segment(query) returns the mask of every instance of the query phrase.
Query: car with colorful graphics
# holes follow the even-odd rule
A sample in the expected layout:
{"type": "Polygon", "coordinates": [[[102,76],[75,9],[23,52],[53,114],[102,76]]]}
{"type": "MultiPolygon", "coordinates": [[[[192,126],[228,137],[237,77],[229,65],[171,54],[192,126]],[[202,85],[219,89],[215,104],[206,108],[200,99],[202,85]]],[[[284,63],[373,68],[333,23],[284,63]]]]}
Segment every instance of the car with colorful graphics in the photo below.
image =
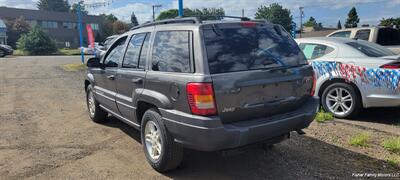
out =
{"type": "Polygon", "coordinates": [[[88,69],[85,87],[87,94],[87,105],[91,119],[96,122],[104,122],[109,114],[140,130],[143,149],[147,160],[154,169],[161,172],[176,168],[181,162],[184,148],[207,151],[229,152],[251,146],[268,146],[287,139],[292,131],[303,134],[302,129],[307,128],[314,118],[319,107],[319,99],[313,95],[315,82],[314,72],[296,43],[282,26],[258,20],[224,21],[211,21],[203,22],[196,18],[181,18],[154,22],[138,26],[116,38],[103,57],[88,59],[88,69]]]}
{"type": "Polygon", "coordinates": [[[316,91],[315,95],[321,97],[321,103],[324,109],[332,113],[335,117],[342,118],[350,118],[357,115],[361,108],[382,107],[400,107],[400,56],[395,54],[388,49],[382,46],[362,40],[356,40],[345,38],[333,38],[321,37],[319,38],[302,38],[296,40],[306,57],[312,65],[317,75],[316,91]]]}

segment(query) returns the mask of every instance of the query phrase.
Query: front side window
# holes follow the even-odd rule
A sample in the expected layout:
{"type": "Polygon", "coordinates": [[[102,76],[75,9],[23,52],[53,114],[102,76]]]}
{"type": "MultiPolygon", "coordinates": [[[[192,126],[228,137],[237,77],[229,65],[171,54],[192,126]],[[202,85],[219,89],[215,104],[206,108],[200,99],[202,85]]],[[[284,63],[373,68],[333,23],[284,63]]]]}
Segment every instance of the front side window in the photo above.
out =
{"type": "Polygon", "coordinates": [[[302,50],[304,54],[307,59],[307,60],[311,60],[319,58],[324,56],[334,51],[334,48],[324,45],[319,44],[305,43],[301,43],[299,46],[302,50]]]}
{"type": "Polygon", "coordinates": [[[340,31],[342,32],[338,32],[331,35],[328,37],[338,37],[349,38],[351,34],[351,31],[340,31]]]}
{"type": "Polygon", "coordinates": [[[133,35],[128,45],[128,47],[124,58],[123,65],[124,68],[137,68],[138,66],[139,59],[140,53],[141,48],[146,35],[145,33],[141,33],[143,34],[139,34],[133,35]]]}
{"type": "Polygon", "coordinates": [[[371,30],[367,29],[363,30],[358,30],[355,36],[356,39],[359,39],[367,41],[369,40],[371,30]]]}
{"type": "Polygon", "coordinates": [[[123,55],[124,45],[127,38],[128,37],[123,37],[113,44],[111,48],[109,50],[105,57],[104,61],[104,65],[107,67],[118,67],[118,63],[122,55],[123,55]]]}
{"type": "Polygon", "coordinates": [[[190,59],[189,43],[190,31],[161,31],[156,34],[153,47],[152,57],[152,70],[156,71],[171,72],[180,72],[187,73],[191,72],[190,59]]]}

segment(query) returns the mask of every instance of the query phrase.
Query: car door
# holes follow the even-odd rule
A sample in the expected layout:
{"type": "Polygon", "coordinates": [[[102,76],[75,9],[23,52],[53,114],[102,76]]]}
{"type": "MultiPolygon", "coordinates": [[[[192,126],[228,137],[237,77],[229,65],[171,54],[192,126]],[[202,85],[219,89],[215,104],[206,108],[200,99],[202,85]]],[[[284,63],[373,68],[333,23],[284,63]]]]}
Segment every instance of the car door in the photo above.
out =
{"type": "Polygon", "coordinates": [[[96,84],[94,88],[95,90],[96,100],[99,101],[102,106],[111,111],[117,114],[120,114],[115,102],[116,92],[116,73],[120,62],[122,58],[126,40],[128,36],[124,36],[117,40],[110,48],[107,52],[102,60],[102,67],[93,73],[96,84]]]}
{"type": "Polygon", "coordinates": [[[135,110],[134,103],[139,95],[143,91],[144,87],[146,73],[145,69],[145,65],[147,60],[148,51],[149,47],[150,33],[141,33],[137,34],[134,34],[129,41],[127,47],[123,60],[121,68],[117,72],[117,91],[116,102],[122,116],[131,121],[138,124],[138,122],[135,116],[135,110]]]}

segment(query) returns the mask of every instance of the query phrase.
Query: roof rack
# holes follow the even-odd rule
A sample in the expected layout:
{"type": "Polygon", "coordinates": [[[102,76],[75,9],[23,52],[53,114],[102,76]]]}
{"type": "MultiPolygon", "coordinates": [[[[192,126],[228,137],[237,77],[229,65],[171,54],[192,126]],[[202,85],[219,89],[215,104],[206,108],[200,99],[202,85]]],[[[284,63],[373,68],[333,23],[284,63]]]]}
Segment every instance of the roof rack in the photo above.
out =
{"type": "Polygon", "coordinates": [[[217,20],[222,20],[224,18],[241,19],[239,20],[244,21],[250,21],[251,19],[247,17],[232,16],[218,15],[201,15],[197,16],[186,16],[189,17],[195,17],[201,19],[201,18],[205,18],[214,17],[216,21],[217,20]]]}
{"type": "Polygon", "coordinates": [[[133,27],[129,30],[132,30],[140,28],[152,26],[157,25],[166,24],[183,23],[197,24],[201,23],[201,20],[199,18],[195,17],[187,17],[181,18],[177,17],[179,18],[169,19],[158,21],[146,23],[136,26],[133,27]]]}

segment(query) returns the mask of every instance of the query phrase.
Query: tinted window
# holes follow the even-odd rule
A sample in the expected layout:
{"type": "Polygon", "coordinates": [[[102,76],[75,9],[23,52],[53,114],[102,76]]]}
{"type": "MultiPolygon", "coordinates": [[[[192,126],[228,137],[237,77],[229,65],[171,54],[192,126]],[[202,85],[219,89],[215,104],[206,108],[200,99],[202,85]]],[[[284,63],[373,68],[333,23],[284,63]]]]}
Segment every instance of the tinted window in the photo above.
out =
{"type": "Polygon", "coordinates": [[[398,30],[391,28],[381,28],[383,29],[379,29],[377,43],[381,45],[387,46],[388,45],[400,45],[400,30],[398,30]]]}
{"type": "Polygon", "coordinates": [[[358,30],[355,36],[356,39],[359,39],[368,41],[369,39],[370,34],[371,30],[367,29],[363,30],[358,30]]]}
{"type": "Polygon", "coordinates": [[[152,68],[154,71],[175,72],[191,72],[190,64],[189,43],[189,31],[165,31],[163,32],[157,32],[153,48],[153,53],[152,68]]]}
{"type": "Polygon", "coordinates": [[[262,27],[243,27],[238,24],[236,25],[229,24],[225,25],[215,25],[203,28],[204,35],[204,39],[206,47],[209,67],[212,74],[230,72],[251,70],[276,67],[284,65],[291,66],[307,63],[304,55],[295,42],[280,26],[265,25],[262,27]]]}
{"type": "Polygon", "coordinates": [[[364,41],[359,41],[355,42],[351,42],[345,43],[348,45],[356,49],[366,55],[370,57],[376,57],[391,56],[395,55],[393,52],[386,48],[376,44],[364,41]]]}
{"type": "Polygon", "coordinates": [[[130,68],[137,68],[140,54],[140,51],[142,47],[142,44],[145,38],[146,34],[144,33],[140,34],[133,35],[128,45],[126,53],[124,59],[123,63],[123,67],[130,68]]]}
{"type": "Polygon", "coordinates": [[[149,33],[147,33],[146,37],[143,43],[142,49],[140,54],[139,63],[139,68],[143,69],[145,68],[145,64],[147,59],[147,54],[149,47],[150,43],[149,42],[151,34],[149,33]]]}
{"type": "Polygon", "coordinates": [[[313,44],[309,43],[311,44],[301,44],[299,45],[303,52],[305,56],[308,60],[312,60],[318,58],[319,58],[326,55],[330,53],[335,50],[333,48],[325,45],[317,44],[313,44]]]}
{"type": "Polygon", "coordinates": [[[104,63],[106,67],[118,67],[118,63],[122,55],[123,55],[124,45],[127,38],[128,37],[124,37],[120,39],[115,43],[114,43],[108,52],[105,58],[104,63]]]}
{"type": "Polygon", "coordinates": [[[340,37],[349,38],[351,34],[351,31],[341,31],[343,32],[338,32],[331,35],[328,37],[340,37]]]}

